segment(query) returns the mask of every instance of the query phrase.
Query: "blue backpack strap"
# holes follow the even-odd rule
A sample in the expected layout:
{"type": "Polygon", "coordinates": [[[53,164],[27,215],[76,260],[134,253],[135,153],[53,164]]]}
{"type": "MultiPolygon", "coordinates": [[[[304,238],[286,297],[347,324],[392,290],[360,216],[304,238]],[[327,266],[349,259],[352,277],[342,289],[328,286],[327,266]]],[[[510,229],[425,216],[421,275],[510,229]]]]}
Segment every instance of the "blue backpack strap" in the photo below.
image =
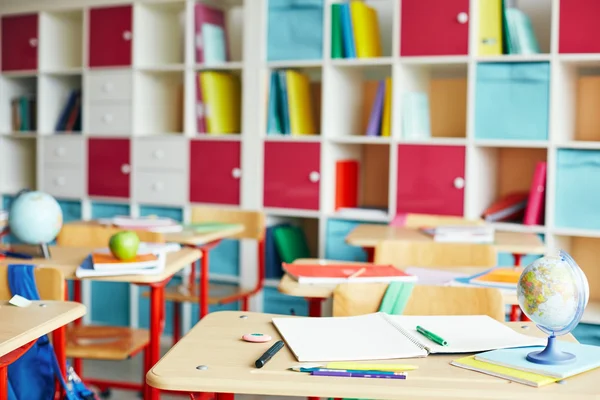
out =
{"type": "MultiPolygon", "coordinates": [[[[31,399],[48,400],[54,399],[55,388],[54,383],[54,377],[58,378],[66,394],[65,400],[77,400],[94,399],[95,395],[80,382],[74,381],[75,389],[70,388],[64,380],[56,355],[46,334],[38,339],[31,349],[20,358],[8,367],[9,395],[9,400],[27,400],[31,399]]],[[[41,300],[35,282],[34,265],[10,264],[8,268],[8,282],[12,294],[21,296],[30,300],[41,300]]]]}

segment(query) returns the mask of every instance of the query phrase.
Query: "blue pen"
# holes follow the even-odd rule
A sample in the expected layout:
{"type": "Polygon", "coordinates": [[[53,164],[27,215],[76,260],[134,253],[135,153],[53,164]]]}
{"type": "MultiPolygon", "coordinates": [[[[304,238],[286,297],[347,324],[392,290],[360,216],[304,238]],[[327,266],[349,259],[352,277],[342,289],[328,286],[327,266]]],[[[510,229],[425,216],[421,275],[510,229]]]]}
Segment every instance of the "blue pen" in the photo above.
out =
{"type": "Polygon", "coordinates": [[[32,256],[27,254],[19,253],[8,251],[0,251],[0,254],[10,258],[26,259],[30,259],[34,258],[32,256]]]}

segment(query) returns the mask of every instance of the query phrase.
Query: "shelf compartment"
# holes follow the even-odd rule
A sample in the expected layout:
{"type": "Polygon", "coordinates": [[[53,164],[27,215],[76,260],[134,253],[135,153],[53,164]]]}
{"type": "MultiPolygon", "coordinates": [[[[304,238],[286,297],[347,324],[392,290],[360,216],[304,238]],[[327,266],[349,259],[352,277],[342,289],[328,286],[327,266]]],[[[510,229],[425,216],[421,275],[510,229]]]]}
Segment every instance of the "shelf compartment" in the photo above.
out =
{"type": "Polygon", "coordinates": [[[40,77],[39,122],[39,132],[42,134],[48,134],[67,131],[74,132],[81,132],[81,107],[83,102],[80,94],[77,101],[77,92],[81,92],[82,86],[82,75],[43,75],[40,77]],[[64,112],[65,114],[65,120],[61,121],[64,112]]]}
{"type": "Polygon", "coordinates": [[[308,136],[320,135],[321,129],[322,71],[320,67],[308,67],[306,68],[294,68],[270,69],[264,75],[266,92],[265,97],[265,104],[267,104],[267,111],[264,122],[264,131],[268,137],[297,137],[303,139],[308,136]],[[295,77],[295,89],[290,90],[291,72],[295,77]],[[308,80],[308,90],[304,84],[308,80]],[[305,101],[311,102],[307,107],[305,101]],[[312,120],[311,124],[306,122],[312,120]],[[299,106],[294,107],[295,103],[299,106]]]}
{"type": "Polygon", "coordinates": [[[42,39],[40,49],[40,67],[41,71],[47,71],[56,72],[83,67],[83,11],[79,10],[68,11],[46,12],[40,14],[40,29],[42,39]]]}
{"type": "Polygon", "coordinates": [[[183,133],[183,98],[184,94],[183,81],[183,72],[138,72],[134,77],[134,98],[135,98],[133,114],[134,120],[134,134],[142,135],[171,133],[183,133]]]}
{"type": "Polygon", "coordinates": [[[38,81],[37,77],[21,77],[3,76],[0,81],[0,92],[2,95],[0,98],[0,132],[8,133],[11,132],[33,132],[37,131],[37,91],[38,81]],[[22,115],[27,116],[27,122],[23,122],[22,115]]]}
{"type": "MultiPolygon", "coordinates": [[[[531,188],[537,163],[547,161],[547,150],[538,148],[502,147],[498,148],[490,147],[480,147],[475,149],[471,163],[477,167],[471,176],[469,186],[478,192],[476,196],[472,196],[474,200],[468,212],[469,218],[481,217],[490,206],[501,199],[514,194],[519,202],[526,201],[531,188]]],[[[504,223],[523,224],[522,217],[514,221],[495,221],[504,223]]],[[[536,225],[535,229],[532,225],[531,229],[538,230],[543,228],[536,225]]],[[[516,229],[514,224],[512,230],[516,229]]]]}
{"type": "Polygon", "coordinates": [[[181,2],[168,2],[163,3],[145,3],[137,5],[134,11],[134,47],[134,64],[141,67],[155,67],[184,64],[185,3],[181,2]]]}
{"type": "Polygon", "coordinates": [[[417,140],[425,140],[437,138],[466,138],[467,104],[467,64],[458,63],[456,64],[434,64],[430,65],[406,64],[399,67],[398,79],[401,95],[394,99],[395,109],[404,118],[395,122],[402,138],[408,141],[417,140]]]}
{"type": "MultiPolygon", "coordinates": [[[[376,33],[379,37],[380,49],[380,55],[374,57],[369,55],[377,53],[375,49],[371,47],[360,51],[356,43],[356,38],[354,38],[354,49],[355,57],[349,58],[345,51],[342,23],[343,17],[334,22],[334,10],[333,6],[343,2],[337,0],[330,5],[331,25],[331,31],[327,34],[331,35],[331,58],[336,60],[369,61],[376,61],[380,58],[392,57],[392,44],[394,21],[394,16],[396,16],[398,11],[395,6],[396,2],[388,0],[366,0],[362,2],[374,11],[377,21],[376,25],[372,25],[378,28],[376,33]],[[341,46],[340,51],[333,51],[339,47],[334,45],[334,37],[333,27],[334,23],[339,26],[339,30],[335,33],[341,38],[338,42],[341,46]]],[[[375,41],[370,44],[374,45],[375,41]]]]}
{"type": "Polygon", "coordinates": [[[244,7],[243,2],[201,1],[195,3],[194,18],[194,58],[195,62],[199,68],[226,68],[227,64],[233,64],[240,63],[243,59],[244,7]],[[203,25],[202,9],[207,12],[208,16],[205,20],[213,26],[213,31],[208,31],[203,25]],[[207,46],[217,45],[216,51],[208,50],[215,58],[205,58],[205,53],[207,50],[207,46]],[[222,39],[225,45],[224,55],[221,53],[222,49],[220,41],[221,30],[214,31],[215,25],[222,29],[222,39]],[[209,44],[211,37],[206,35],[217,34],[216,39],[209,44]],[[225,59],[225,64],[220,60],[221,56],[225,59]]]}
{"type": "Polygon", "coordinates": [[[345,215],[356,215],[360,219],[360,213],[366,218],[386,219],[389,212],[389,195],[390,145],[384,144],[328,144],[331,155],[331,164],[328,170],[332,174],[326,178],[332,183],[323,186],[331,189],[331,198],[327,205],[328,211],[345,215]],[[340,210],[349,208],[356,209],[356,211],[340,210]]]}
{"type": "Polygon", "coordinates": [[[351,65],[349,66],[336,66],[331,69],[327,78],[329,87],[329,97],[325,98],[325,108],[328,112],[323,129],[329,137],[378,137],[384,139],[392,135],[393,106],[392,85],[392,68],[388,66],[373,66],[351,65]],[[372,114],[375,118],[375,124],[369,126],[372,114]],[[378,110],[374,107],[377,100],[378,110]]]}
{"type": "Polygon", "coordinates": [[[36,190],[36,140],[22,140],[18,138],[6,137],[4,136],[0,138],[0,184],[3,193],[11,193],[15,194],[23,189],[36,190]]]}
{"type": "MultiPolygon", "coordinates": [[[[299,228],[297,232],[301,234],[301,239],[296,242],[298,251],[297,250],[296,258],[319,258],[319,219],[317,218],[292,216],[274,215],[267,213],[267,215],[266,222],[268,227],[290,226],[299,228]]],[[[282,261],[293,261],[291,258],[285,259],[282,256],[282,261]]]]}

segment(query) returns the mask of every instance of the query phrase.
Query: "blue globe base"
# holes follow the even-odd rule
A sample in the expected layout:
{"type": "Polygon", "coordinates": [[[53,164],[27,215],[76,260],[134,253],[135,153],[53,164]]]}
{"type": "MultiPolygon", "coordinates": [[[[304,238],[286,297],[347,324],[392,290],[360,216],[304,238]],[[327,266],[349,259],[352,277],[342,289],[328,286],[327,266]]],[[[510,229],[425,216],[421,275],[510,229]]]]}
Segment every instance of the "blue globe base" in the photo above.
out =
{"type": "Polygon", "coordinates": [[[541,351],[537,351],[529,353],[526,357],[527,360],[534,363],[541,364],[549,365],[556,364],[565,364],[575,362],[576,356],[573,354],[561,351],[560,350],[555,342],[556,340],[556,336],[552,335],[548,337],[548,343],[545,349],[541,351]]]}

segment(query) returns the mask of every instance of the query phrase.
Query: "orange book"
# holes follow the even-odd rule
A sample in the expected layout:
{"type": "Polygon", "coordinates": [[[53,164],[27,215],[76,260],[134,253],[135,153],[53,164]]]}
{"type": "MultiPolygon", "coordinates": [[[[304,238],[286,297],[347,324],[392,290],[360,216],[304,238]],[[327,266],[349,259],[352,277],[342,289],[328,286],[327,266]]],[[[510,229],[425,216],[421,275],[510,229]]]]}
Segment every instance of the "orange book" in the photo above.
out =
{"type": "Polygon", "coordinates": [[[358,161],[354,160],[340,160],[336,162],[336,181],[335,186],[336,190],[335,195],[335,210],[342,208],[356,208],[358,204],[358,178],[359,168],[358,161]]]}
{"type": "Polygon", "coordinates": [[[488,283],[507,284],[512,286],[517,284],[522,272],[522,268],[498,268],[500,269],[495,269],[486,274],[479,277],[473,280],[472,282],[483,283],[485,282],[488,283]]]}
{"type": "Polygon", "coordinates": [[[127,270],[135,269],[152,268],[157,266],[158,258],[155,254],[138,254],[134,259],[127,261],[119,260],[110,253],[92,253],[93,269],[99,271],[112,271],[118,269],[129,269],[127,270]]]}

